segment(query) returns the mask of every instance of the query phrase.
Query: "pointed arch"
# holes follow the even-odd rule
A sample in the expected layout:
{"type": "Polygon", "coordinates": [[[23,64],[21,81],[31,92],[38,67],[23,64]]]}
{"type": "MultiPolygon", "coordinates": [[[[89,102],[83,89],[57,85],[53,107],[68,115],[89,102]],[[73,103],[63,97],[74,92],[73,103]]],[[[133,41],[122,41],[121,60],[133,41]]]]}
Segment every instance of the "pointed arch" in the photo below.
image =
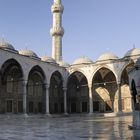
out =
{"type": "Polygon", "coordinates": [[[88,83],[87,79],[85,75],[79,71],[76,71],[74,72],[69,76],[67,86],[68,90],[67,94],[68,106],[68,112],[71,113],[81,113],[83,112],[88,113],[89,111],[89,100],[88,83]]]}
{"type": "Polygon", "coordinates": [[[56,71],[52,73],[50,80],[50,86],[49,91],[50,95],[49,93],[50,97],[49,95],[50,107],[50,113],[64,113],[64,100],[63,85],[63,78],[60,72],[58,71],[56,71]]]}
{"type": "Polygon", "coordinates": [[[118,73],[119,78],[118,78],[120,82],[124,71],[129,71],[132,67],[133,69],[135,62],[134,64],[134,60],[130,59],[130,61],[124,64],[120,71],[118,73]]]}
{"type": "Polygon", "coordinates": [[[101,69],[107,69],[111,72],[112,72],[115,77],[116,81],[117,79],[117,75],[113,69],[107,65],[102,65],[104,66],[100,66],[95,69],[92,74],[91,79],[90,80],[92,85],[92,83],[93,79],[96,73],[101,69]]]}
{"type": "Polygon", "coordinates": [[[105,67],[100,67],[102,68],[98,69],[94,75],[93,80],[92,78],[92,83],[93,99],[93,109],[94,111],[103,112],[113,112],[114,110],[114,106],[115,96],[117,89],[117,83],[115,74],[109,69],[105,67]]]}
{"type": "Polygon", "coordinates": [[[19,72],[20,70],[20,77],[23,77],[24,75],[22,68],[20,64],[17,60],[13,59],[10,59],[6,60],[3,64],[1,68],[2,80],[2,82],[5,82],[6,81],[5,77],[6,79],[9,70],[14,69],[18,69],[19,72]]]}
{"type": "Polygon", "coordinates": [[[44,72],[40,66],[37,65],[33,67],[32,68],[29,73],[28,77],[27,88],[27,112],[30,113],[44,113],[45,111],[45,107],[44,109],[46,101],[45,98],[46,77],[44,73],[44,72]]]}
{"type": "Polygon", "coordinates": [[[1,93],[1,97],[0,99],[3,105],[0,108],[0,112],[6,112],[17,113],[21,113],[22,111],[22,89],[23,75],[24,75],[23,72],[22,68],[20,64],[17,60],[13,59],[7,59],[3,64],[1,68],[1,85],[2,89],[1,93]]]}
{"type": "Polygon", "coordinates": [[[131,60],[130,62],[125,64],[121,70],[118,76],[120,77],[120,87],[122,104],[122,111],[124,112],[128,112],[132,111],[133,107],[132,107],[131,92],[129,86],[129,80],[128,71],[134,67],[134,61],[131,60]]]}

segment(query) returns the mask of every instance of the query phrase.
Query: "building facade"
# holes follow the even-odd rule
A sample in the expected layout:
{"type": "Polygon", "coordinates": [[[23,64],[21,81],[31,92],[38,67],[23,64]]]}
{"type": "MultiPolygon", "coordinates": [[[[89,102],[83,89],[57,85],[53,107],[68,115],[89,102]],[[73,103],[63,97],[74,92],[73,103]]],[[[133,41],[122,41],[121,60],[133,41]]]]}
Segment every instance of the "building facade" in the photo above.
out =
{"type": "Polygon", "coordinates": [[[63,113],[65,114],[70,113],[87,113],[91,114],[95,112],[103,112],[101,113],[113,112],[117,113],[124,112],[132,112],[132,105],[131,90],[129,89],[129,85],[130,81],[128,75],[128,71],[134,68],[137,60],[140,55],[140,49],[133,48],[127,52],[123,58],[119,58],[112,53],[106,53],[101,55],[96,62],[94,62],[88,58],[84,57],[79,58],[70,65],[66,63],[62,60],[62,38],[64,34],[64,29],[62,28],[62,24],[61,19],[64,8],[60,0],[55,0],[52,7],[53,19],[53,27],[51,28],[52,44],[52,57],[44,56],[40,58],[33,51],[25,49],[25,50],[18,51],[10,44],[4,41],[0,41],[0,113],[22,113],[26,114],[31,113],[43,113],[48,114],[63,113]]]}

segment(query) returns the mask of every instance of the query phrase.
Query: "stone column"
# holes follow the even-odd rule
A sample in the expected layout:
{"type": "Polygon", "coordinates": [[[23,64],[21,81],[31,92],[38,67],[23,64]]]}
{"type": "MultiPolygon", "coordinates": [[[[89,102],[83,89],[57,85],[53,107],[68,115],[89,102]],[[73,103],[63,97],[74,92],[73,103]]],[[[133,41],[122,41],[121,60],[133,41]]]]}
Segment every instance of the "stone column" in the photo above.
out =
{"type": "Polygon", "coordinates": [[[68,114],[67,111],[67,88],[63,88],[64,98],[64,114],[68,114]]]}
{"type": "Polygon", "coordinates": [[[122,102],[121,89],[121,83],[119,82],[117,82],[117,86],[118,92],[117,90],[118,98],[118,113],[121,113],[122,111],[122,102]]]}
{"type": "Polygon", "coordinates": [[[92,85],[88,85],[89,91],[89,114],[93,114],[93,102],[92,89],[92,85]]]}
{"type": "Polygon", "coordinates": [[[27,81],[23,81],[22,83],[23,89],[23,114],[27,115],[27,81]]]}
{"type": "Polygon", "coordinates": [[[49,85],[46,85],[46,115],[50,115],[49,106],[49,85]]]}

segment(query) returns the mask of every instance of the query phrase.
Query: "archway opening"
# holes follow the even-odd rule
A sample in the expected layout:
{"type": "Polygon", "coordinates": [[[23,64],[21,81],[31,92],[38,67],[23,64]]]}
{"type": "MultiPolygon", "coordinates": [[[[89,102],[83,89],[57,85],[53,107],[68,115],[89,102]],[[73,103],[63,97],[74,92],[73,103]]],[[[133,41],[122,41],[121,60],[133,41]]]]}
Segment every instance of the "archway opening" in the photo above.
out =
{"type": "Polygon", "coordinates": [[[0,112],[3,113],[5,112],[10,113],[21,113],[23,112],[22,103],[23,98],[22,95],[22,86],[23,74],[22,69],[20,65],[16,60],[12,59],[9,59],[11,60],[7,60],[2,66],[1,71],[2,78],[1,85],[1,89],[0,108],[0,112]]]}
{"type": "Polygon", "coordinates": [[[45,76],[43,70],[38,66],[34,66],[36,67],[33,67],[29,74],[27,86],[27,107],[28,113],[44,113],[45,111],[45,101],[46,103],[44,96],[45,98],[45,90],[44,92],[45,86],[45,76]]]}
{"type": "Polygon", "coordinates": [[[131,93],[129,87],[129,80],[127,71],[129,70],[129,66],[125,68],[122,73],[121,78],[121,95],[122,109],[123,112],[128,112],[132,111],[132,106],[131,93]]]}
{"type": "Polygon", "coordinates": [[[68,113],[88,113],[89,111],[89,100],[88,83],[86,77],[80,72],[77,71],[70,75],[70,76],[68,80],[68,86],[67,84],[68,89],[67,96],[68,109],[68,113]]]}
{"type": "Polygon", "coordinates": [[[57,71],[53,73],[50,80],[50,91],[49,98],[50,106],[49,104],[50,109],[50,113],[52,114],[57,113],[64,113],[64,99],[63,86],[63,82],[61,74],[57,71]]]}
{"type": "Polygon", "coordinates": [[[93,111],[96,112],[113,112],[115,107],[114,105],[115,99],[115,94],[117,90],[117,85],[115,76],[112,71],[106,68],[102,68],[98,70],[94,76],[92,81],[93,99],[93,111]]]}

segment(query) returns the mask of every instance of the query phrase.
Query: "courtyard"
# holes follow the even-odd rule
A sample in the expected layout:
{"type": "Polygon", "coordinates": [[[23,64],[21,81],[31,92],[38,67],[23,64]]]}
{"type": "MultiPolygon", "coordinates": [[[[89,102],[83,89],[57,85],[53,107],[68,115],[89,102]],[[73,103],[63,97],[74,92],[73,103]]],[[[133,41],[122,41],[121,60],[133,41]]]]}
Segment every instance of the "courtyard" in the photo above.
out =
{"type": "Polygon", "coordinates": [[[48,117],[44,115],[31,115],[27,117],[25,117],[22,115],[0,115],[0,140],[124,140],[129,140],[133,139],[135,140],[139,139],[139,130],[129,130],[127,126],[132,124],[132,117],[131,115],[118,117],[105,117],[89,116],[81,115],[83,116],[78,115],[64,116],[54,116],[48,117]]]}

